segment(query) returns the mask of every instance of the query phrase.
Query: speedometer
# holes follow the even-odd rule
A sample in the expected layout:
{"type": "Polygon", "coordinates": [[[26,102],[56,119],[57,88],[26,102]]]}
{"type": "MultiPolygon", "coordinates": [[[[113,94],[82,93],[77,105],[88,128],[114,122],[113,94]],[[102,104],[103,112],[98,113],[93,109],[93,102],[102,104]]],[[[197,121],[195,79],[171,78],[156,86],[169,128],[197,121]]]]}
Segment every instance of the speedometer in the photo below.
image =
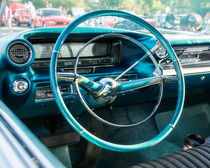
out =
{"type": "Polygon", "coordinates": [[[9,46],[8,51],[8,55],[11,61],[15,63],[16,64],[20,65],[24,65],[28,63],[28,61],[29,63],[32,57],[32,51],[29,45],[23,42],[16,42],[14,43],[13,43],[9,46]]]}

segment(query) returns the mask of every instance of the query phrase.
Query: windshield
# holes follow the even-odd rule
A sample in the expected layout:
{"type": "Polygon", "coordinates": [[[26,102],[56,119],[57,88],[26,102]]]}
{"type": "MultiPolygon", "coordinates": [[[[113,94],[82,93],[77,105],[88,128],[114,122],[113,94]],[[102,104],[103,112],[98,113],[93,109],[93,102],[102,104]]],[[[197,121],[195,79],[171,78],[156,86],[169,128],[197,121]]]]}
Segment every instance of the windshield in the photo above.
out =
{"type": "MultiPolygon", "coordinates": [[[[210,0],[204,0],[200,1],[196,0],[79,0],[62,0],[64,1],[56,0],[30,0],[32,1],[24,0],[0,0],[0,36],[33,28],[47,27],[66,26],[78,17],[88,12],[101,9],[112,9],[125,11],[134,14],[148,22],[164,34],[165,33],[173,33],[181,31],[199,34],[210,34],[210,0]],[[13,13],[18,9],[29,12],[29,18],[24,18],[19,21],[13,13]],[[59,16],[68,17],[68,21],[60,20],[49,20],[47,23],[42,16],[53,16],[58,14],[59,16]]],[[[106,17],[96,18],[88,21],[81,26],[99,27],[108,28],[123,29],[142,32],[144,29],[135,23],[125,19],[109,16],[111,17],[106,17]]]]}
{"type": "Polygon", "coordinates": [[[57,10],[43,10],[43,15],[46,16],[60,16],[65,14],[61,11],[57,10]]]}

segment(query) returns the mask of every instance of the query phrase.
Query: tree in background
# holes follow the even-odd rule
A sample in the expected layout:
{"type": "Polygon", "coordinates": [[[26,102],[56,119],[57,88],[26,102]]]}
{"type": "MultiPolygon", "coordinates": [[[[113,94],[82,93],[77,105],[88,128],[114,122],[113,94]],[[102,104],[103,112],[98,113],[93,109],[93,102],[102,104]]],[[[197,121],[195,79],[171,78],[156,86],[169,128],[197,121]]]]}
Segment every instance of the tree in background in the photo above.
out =
{"type": "MultiPolygon", "coordinates": [[[[200,0],[202,1],[194,0],[30,0],[34,5],[37,8],[45,7],[47,3],[48,2],[52,3],[52,7],[57,7],[61,6],[67,11],[71,9],[73,7],[78,7],[83,8],[86,12],[99,9],[114,9],[131,11],[134,10],[136,14],[145,15],[153,15],[158,11],[162,11],[160,12],[165,13],[165,11],[166,7],[170,7],[170,8],[174,13],[179,14],[187,14],[191,12],[195,12],[197,13],[200,9],[209,7],[210,9],[210,4],[209,0],[200,0]]],[[[23,4],[29,0],[21,0],[23,4]]]]}
{"type": "MultiPolygon", "coordinates": [[[[45,0],[30,0],[36,8],[37,9],[43,7],[45,7],[46,3],[45,0]]],[[[28,2],[28,0],[22,0],[22,3],[24,3],[28,2]]]]}

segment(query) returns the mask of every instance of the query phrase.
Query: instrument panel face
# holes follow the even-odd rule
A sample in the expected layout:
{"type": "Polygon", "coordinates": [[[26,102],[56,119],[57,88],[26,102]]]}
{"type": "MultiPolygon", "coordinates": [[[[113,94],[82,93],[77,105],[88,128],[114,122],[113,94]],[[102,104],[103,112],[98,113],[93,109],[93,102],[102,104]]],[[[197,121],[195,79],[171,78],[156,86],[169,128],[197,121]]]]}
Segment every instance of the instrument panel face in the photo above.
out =
{"type": "MultiPolygon", "coordinates": [[[[108,55],[110,50],[110,43],[100,42],[96,42],[98,43],[90,43],[84,50],[81,54],[80,57],[104,57],[108,55]]],[[[77,42],[72,42],[70,43],[64,43],[60,51],[59,59],[60,58],[72,58],[76,57],[81,48],[87,43],[77,42]]],[[[42,44],[35,44],[33,45],[36,53],[36,59],[48,59],[51,57],[54,46],[54,44],[52,43],[46,43],[42,44]]]]}
{"type": "MultiPolygon", "coordinates": [[[[119,61],[120,49],[120,43],[115,41],[115,44],[111,41],[97,41],[91,43],[85,47],[82,53],[80,53],[80,58],[78,62],[78,67],[80,67],[80,72],[83,73],[90,73],[94,72],[95,67],[103,67],[116,65],[119,61]]],[[[62,71],[72,71],[73,68],[75,63],[76,58],[81,49],[86,45],[86,42],[67,42],[62,45],[57,63],[57,68],[62,71]]],[[[33,62],[32,67],[35,70],[49,70],[50,60],[53,51],[54,45],[54,43],[36,43],[38,44],[33,44],[33,45],[36,55],[35,61],[33,62]]]]}

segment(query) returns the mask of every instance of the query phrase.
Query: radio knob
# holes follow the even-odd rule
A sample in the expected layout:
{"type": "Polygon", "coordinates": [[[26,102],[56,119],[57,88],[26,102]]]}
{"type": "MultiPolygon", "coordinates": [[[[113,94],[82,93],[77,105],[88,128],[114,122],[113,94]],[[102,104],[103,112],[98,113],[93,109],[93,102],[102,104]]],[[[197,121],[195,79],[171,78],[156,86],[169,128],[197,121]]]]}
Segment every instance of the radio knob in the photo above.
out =
{"type": "Polygon", "coordinates": [[[25,93],[28,89],[29,84],[28,83],[25,79],[18,79],[14,81],[13,84],[13,89],[15,93],[21,94],[25,93]]]}

